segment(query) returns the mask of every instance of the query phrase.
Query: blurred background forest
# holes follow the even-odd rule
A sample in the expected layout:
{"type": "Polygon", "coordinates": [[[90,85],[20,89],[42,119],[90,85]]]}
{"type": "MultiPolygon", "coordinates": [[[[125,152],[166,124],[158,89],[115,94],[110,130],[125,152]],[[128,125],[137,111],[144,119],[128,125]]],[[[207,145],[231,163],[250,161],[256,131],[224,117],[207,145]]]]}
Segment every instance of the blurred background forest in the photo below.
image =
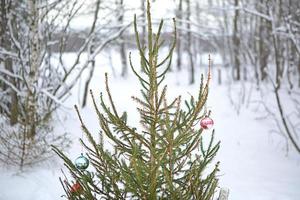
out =
{"type": "MultiPolygon", "coordinates": [[[[50,144],[54,144],[62,149],[70,148],[72,137],[66,133],[71,130],[56,131],[62,113],[73,113],[67,107],[75,103],[83,108],[88,107],[89,90],[104,82],[97,74],[108,71],[116,84],[132,86],[130,79],[132,75],[128,58],[129,52],[137,52],[132,23],[134,13],[137,15],[142,44],[146,42],[145,0],[0,0],[0,165],[18,170],[25,171],[53,157],[50,144]]],[[[165,19],[165,27],[162,33],[164,40],[163,46],[169,47],[172,33],[172,18],[176,18],[177,30],[177,42],[171,67],[168,73],[173,77],[176,84],[191,87],[199,83],[200,74],[207,71],[208,55],[212,57],[213,86],[209,92],[214,93],[214,88],[223,87],[221,99],[217,100],[221,107],[223,102],[228,101],[231,106],[227,108],[229,115],[238,115],[249,110],[254,111],[253,118],[267,125],[268,129],[264,134],[278,137],[280,150],[286,155],[300,156],[300,0],[155,0],[153,4],[153,20],[157,27],[161,18],[165,19]]],[[[299,174],[299,162],[297,166],[299,174]]],[[[239,124],[238,120],[234,123],[239,124]]]]}

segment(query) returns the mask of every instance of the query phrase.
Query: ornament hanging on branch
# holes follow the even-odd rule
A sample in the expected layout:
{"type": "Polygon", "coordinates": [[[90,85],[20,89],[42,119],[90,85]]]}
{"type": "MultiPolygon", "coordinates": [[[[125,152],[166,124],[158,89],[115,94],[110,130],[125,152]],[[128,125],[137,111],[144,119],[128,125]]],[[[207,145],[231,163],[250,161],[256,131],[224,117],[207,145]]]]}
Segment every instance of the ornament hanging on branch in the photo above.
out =
{"type": "Polygon", "coordinates": [[[89,164],[89,160],[81,153],[81,154],[75,161],[75,167],[79,170],[84,170],[88,168],[89,164]]]}
{"type": "Polygon", "coordinates": [[[200,124],[201,128],[205,129],[209,129],[213,127],[214,123],[214,122],[210,117],[206,116],[202,119],[201,118],[200,124]]]}
{"type": "Polygon", "coordinates": [[[72,184],[70,191],[72,194],[77,193],[77,194],[80,193],[81,189],[82,190],[81,184],[80,186],[80,183],[76,182],[73,186],[72,184]]]}

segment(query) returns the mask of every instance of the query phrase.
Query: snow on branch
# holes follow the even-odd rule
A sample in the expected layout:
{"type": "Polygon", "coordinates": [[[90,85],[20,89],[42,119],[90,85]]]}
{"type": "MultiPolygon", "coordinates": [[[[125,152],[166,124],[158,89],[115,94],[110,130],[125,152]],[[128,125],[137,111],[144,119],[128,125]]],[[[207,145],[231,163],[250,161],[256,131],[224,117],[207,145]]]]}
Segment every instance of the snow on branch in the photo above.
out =
{"type": "Polygon", "coordinates": [[[258,16],[269,21],[272,21],[273,19],[271,16],[267,15],[257,11],[257,10],[248,9],[248,8],[242,6],[241,9],[247,13],[251,13],[250,14],[258,16]]]}
{"type": "Polygon", "coordinates": [[[23,77],[22,77],[7,70],[3,68],[0,68],[0,73],[2,73],[11,77],[21,79],[19,80],[23,80],[23,77]]]}
{"type": "Polygon", "coordinates": [[[5,83],[7,85],[19,95],[21,95],[22,94],[20,90],[14,85],[4,77],[2,76],[0,76],[0,81],[5,83]]]}

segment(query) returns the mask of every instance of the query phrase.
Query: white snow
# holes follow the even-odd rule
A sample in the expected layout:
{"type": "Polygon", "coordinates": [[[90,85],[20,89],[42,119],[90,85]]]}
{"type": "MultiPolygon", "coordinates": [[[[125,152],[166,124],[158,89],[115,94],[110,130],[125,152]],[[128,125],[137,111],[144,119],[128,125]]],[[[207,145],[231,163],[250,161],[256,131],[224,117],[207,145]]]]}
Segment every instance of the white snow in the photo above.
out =
{"type": "MultiPolygon", "coordinates": [[[[217,77],[213,77],[207,106],[212,110],[212,117],[215,122],[216,137],[221,141],[221,147],[215,160],[221,161],[220,169],[220,186],[230,188],[229,200],[300,200],[300,157],[291,148],[287,155],[282,137],[270,133],[272,124],[265,120],[256,120],[258,113],[250,109],[242,109],[239,116],[234,110],[229,100],[226,85],[217,85],[217,77]]],[[[66,171],[61,160],[56,159],[31,169],[27,172],[16,175],[13,170],[5,169],[0,169],[0,200],[59,200],[64,193],[58,178],[63,176],[60,170],[62,168],[66,171]]],[[[118,109],[128,111],[129,123],[136,124],[138,117],[135,107],[135,103],[131,100],[131,96],[135,94],[139,88],[138,81],[131,73],[127,79],[114,78],[106,54],[97,56],[96,64],[97,68],[90,87],[94,92],[94,96],[99,96],[100,91],[104,91],[104,72],[108,72],[112,95],[118,109]]],[[[73,146],[66,152],[73,161],[82,151],[78,140],[82,135],[79,122],[72,105],[78,102],[78,91],[82,95],[82,88],[75,88],[72,92],[72,96],[65,105],[70,109],[63,108],[56,114],[61,120],[56,122],[56,134],[68,131],[73,141],[73,146]]],[[[177,74],[171,73],[166,80],[168,87],[168,95],[173,96],[181,94],[186,98],[191,94],[196,95],[198,83],[192,86],[187,85],[188,73],[177,74]]],[[[99,128],[96,116],[89,98],[88,107],[81,111],[83,119],[92,132],[97,135],[99,128]]],[[[117,56],[112,59],[112,63],[116,67],[120,64],[117,56]]],[[[72,54],[65,57],[71,60],[72,54]]],[[[203,65],[201,71],[206,71],[203,65]]],[[[209,135],[210,131],[203,133],[209,135]]],[[[138,66],[139,62],[133,62],[138,66]]],[[[199,71],[197,77],[201,77],[199,71]]],[[[119,73],[118,68],[115,73],[119,73]]]]}

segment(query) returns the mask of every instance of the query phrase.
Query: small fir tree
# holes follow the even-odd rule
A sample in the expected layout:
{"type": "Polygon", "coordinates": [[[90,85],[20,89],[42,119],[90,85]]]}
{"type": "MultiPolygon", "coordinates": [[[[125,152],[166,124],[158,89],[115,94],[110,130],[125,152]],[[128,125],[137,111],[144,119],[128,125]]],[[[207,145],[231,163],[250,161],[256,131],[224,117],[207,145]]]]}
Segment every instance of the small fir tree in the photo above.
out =
{"type": "Polygon", "coordinates": [[[212,199],[216,191],[218,180],[216,176],[218,169],[218,163],[208,169],[219,148],[219,143],[213,144],[213,133],[206,148],[202,142],[203,127],[199,126],[199,121],[209,114],[204,109],[208,94],[209,76],[205,84],[202,75],[199,92],[197,98],[191,97],[182,107],[180,95],[168,104],[166,97],[167,87],[162,84],[171,62],[176,39],[176,28],[174,19],[175,35],[173,43],[168,54],[162,61],[158,61],[159,50],[162,44],[160,37],[163,21],[159,25],[157,33],[153,35],[149,0],[147,3],[148,41],[147,52],[141,44],[137,28],[136,17],[134,17],[134,28],[138,50],[140,55],[143,72],[139,73],[135,70],[130,59],[130,64],[134,73],[139,79],[141,86],[141,98],[132,97],[137,104],[142,126],[141,131],[128,125],[126,111],[121,116],[115,106],[108,84],[107,75],[105,75],[106,91],[109,103],[105,102],[101,93],[100,100],[100,109],[96,104],[92,90],[91,94],[95,110],[98,116],[101,129],[101,140],[98,144],[85,125],[76,106],[75,107],[80,120],[83,131],[87,136],[90,146],[80,140],[86,150],[91,166],[88,171],[78,169],[71,160],[55,147],[52,148],[64,161],[72,176],[73,181],[61,181],[67,198],[73,200],[83,199],[87,200],[104,199],[175,199],[193,199],[208,200],[212,199]],[[113,151],[105,149],[103,144],[107,140],[115,146],[113,151]],[[165,69],[161,70],[165,63],[167,65],[165,69]]]}

